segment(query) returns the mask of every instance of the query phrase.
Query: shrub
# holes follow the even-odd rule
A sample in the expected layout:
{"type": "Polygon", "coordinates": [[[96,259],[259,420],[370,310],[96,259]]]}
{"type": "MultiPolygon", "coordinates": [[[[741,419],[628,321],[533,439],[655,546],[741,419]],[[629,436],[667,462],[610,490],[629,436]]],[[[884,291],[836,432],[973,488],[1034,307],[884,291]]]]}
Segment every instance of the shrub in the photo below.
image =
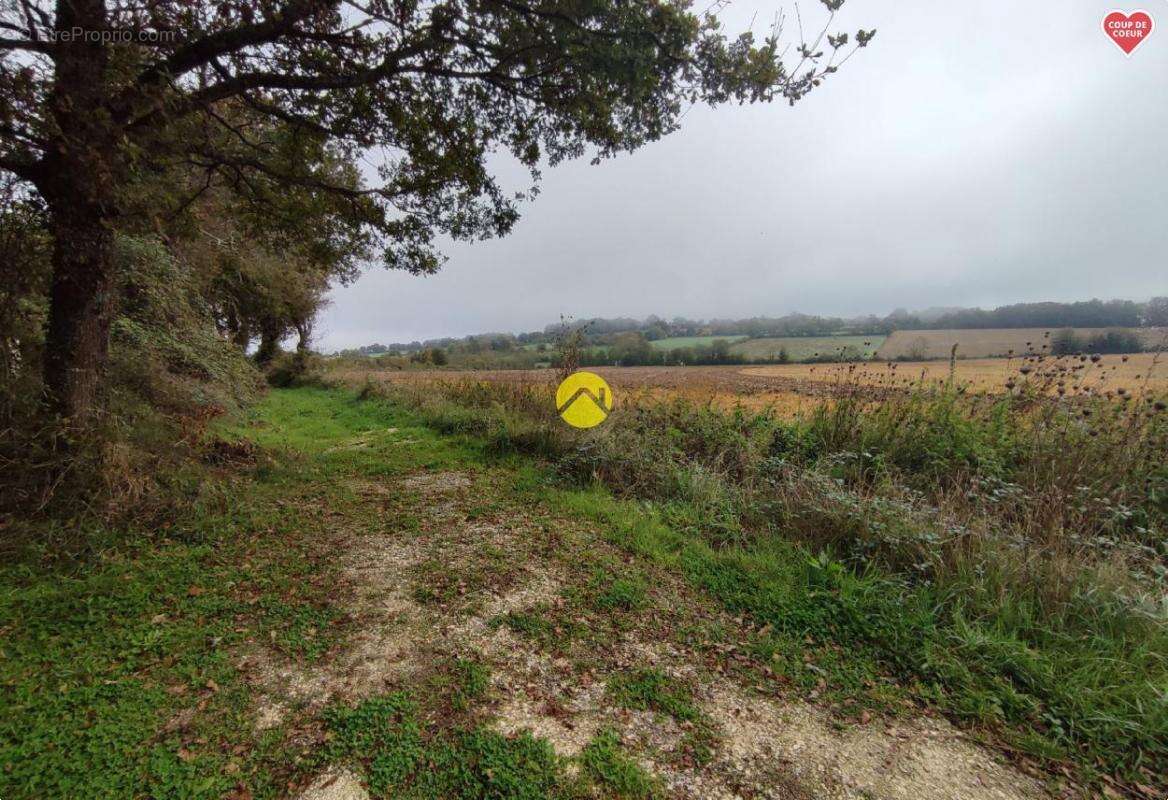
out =
{"type": "Polygon", "coordinates": [[[298,350],[291,353],[280,352],[265,367],[264,374],[269,385],[280,388],[312,385],[321,386],[327,383],[323,368],[323,359],[318,355],[306,350],[298,350]]]}
{"type": "Polygon", "coordinates": [[[1075,333],[1073,329],[1067,328],[1058,331],[1051,337],[1051,350],[1052,354],[1058,356],[1069,355],[1082,352],[1083,348],[1083,342],[1075,333]]]}
{"type": "Polygon", "coordinates": [[[1085,349],[1088,353],[1103,354],[1114,354],[1137,353],[1144,351],[1143,343],[1138,335],[1129,330],[1114,329],[1092,336],[1085,349]]]}
{"type": "MultiPolygon", "coordinates": [[[[0,383],[0,407],[4,415],[0,444],[0,508],[29,512],[44,511],[50,506],[100,510],[144,508],[139,501],[150,491],[160,458],[175,457],[176,442],[193,444],[210,418],[253,401],[262,390],[262,378],[241,351],[218,334],[212,314],[190,276],[159,241],[150,237],[120,237],[118,241],[119,305],[111,329],[110,354],[101,407],[93,424],[84,430],[73,429],[47,415],[40,403],[40,329],[22,332],[21,354],[36,354],[37,359],[21,358],[18,368],[0,383]]],[[[43,306],[42,286],[34,286],[21,301],[30,307],[43,306]]]]}
{"type": "Polygon", "coordinates": [[[1140,336],[1132,331],[1124,329],[1112,329],[1086,338],[1075,333],[1073,329],[1063,329],[1052,335],[1051,350],[1054,355],[1070,355],[1084,352],[1096,354],[1125,354],[1142,352],[1145,348],[1140,336]]]}
{"type": "Polygon", "coordinates": [[[427,364],[437,366],[444,366],[448,364],[448,357],[446,351],[441,348],[434,347],[420,350],[411,354],[409,359],[411,363],[420,364],[427,364]]]}

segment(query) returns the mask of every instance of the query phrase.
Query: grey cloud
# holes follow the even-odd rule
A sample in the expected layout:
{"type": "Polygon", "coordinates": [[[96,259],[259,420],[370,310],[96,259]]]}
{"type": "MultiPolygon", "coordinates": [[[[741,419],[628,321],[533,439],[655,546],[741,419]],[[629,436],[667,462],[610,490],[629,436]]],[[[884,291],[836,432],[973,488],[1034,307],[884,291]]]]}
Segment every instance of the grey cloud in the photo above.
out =
{"type": "MultiPolygon", "coordinates": [[[[986,305],[1041,299],[1140,298],[1168,291],[1164,277],[1166,182],[1164,79],[1168,72],[1168,31],[1157,31],[1129,60],[1103,36],[1099,25],[1113,1],[940,3],[917,0],[849,0],[838,20],[838,28],[877,27],[877,39],[825,85],[793,109],[780,105],[691,110],[681,131],[630,156],[593,166],[579,161],[546,171],[541,191],[509,238],[482,243],[450,245],[443,273],[423,279],[371,268],[354,286],[336,290],[319,326],[324,349],[488,331],[537,329],[564,313],[580,317],[648,314],[727,317],[800,311],[831,314],[884,313],[897,306],[986,305]]],[[[724,15],[730,30],[770,17],[775,7],[739,3],[724,15]]],[[[502,159],[498,169],[514,186],[523,186],[523,175],[502,159]]],[[[1149,10],[1168,26],[1168,5],[1156,3],[1149,10]]]]}

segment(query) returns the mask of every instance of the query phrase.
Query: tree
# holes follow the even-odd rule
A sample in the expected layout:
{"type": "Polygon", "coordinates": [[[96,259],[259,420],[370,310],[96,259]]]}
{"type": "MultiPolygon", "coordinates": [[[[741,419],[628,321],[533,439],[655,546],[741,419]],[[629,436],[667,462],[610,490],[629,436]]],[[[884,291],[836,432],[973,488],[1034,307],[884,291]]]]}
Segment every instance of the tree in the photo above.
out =
{"type": "Polygon", "coordinates": [[[710,344],[710,357],[713,363],[727,363],[730,359],[730,343],[724,339],[717,339],[710,344]]]}
{"type": "Polygon", "coordinates": [[[1074,354],[1083,351],[1083,342],[1072,328],[1064,328],[1055,332],[1051,339],[1051,353],[1057,356],[1074,354]]]}
{"type": "Polygon", "coordinates": [[[1161,296],[1152,298],[1145,307],[1143,323],[1149,327],[1168,327],[1168,297],[1161,296]]]}
{"type": "MultiPolygon", "coordinates": [[[[750,34],[728,40],[712,16],[695,17],[683,3],[640,0],[227,0],[23,0],[0,11],[0,168],[33,185],[48,208],[53,251],[44,379],[52,403],[65,415],[83,419],[92,405],[107,350],[113,280],[112,236],[128,219],[184,206],[216,184],[227,184],[260,207],[288,186],[349,201],[378,238],[386,265],[424,274],[440,266],[433,239],[441,232],[464,240],[507,233],[517,219],[516,203],[486,170],[486,156],[505,147],[538,177],[539,167],[592,151],[598,159],[634,149],[675,129],[688,103],[784,99],[794,103],[838,68],[847,33],[798,45],[796,66],[784,65],[777,30],[757,44],[750,34]],[[300,164],[287,153],[316,148],[349,157],[374,147],[387,155],[375,186],[339,185],[308,162],[300,164]],[[142,179],[180,163],[202,175],[199,185],[145,198],[136,189],[142,179]],[[291,137],[273,137],[237,120],[233,107],[288,127],[291,137]]],[[[874,33],[859,31],[853,44],[864,46],[874,33]]],[[[833,14],[843,0],[822,0],[833,14]]]]}
{"type": "Polygon", "coordinates": [[[639,332],[633,331],[616,335],[608,349],[608,358],[616,364],[627,366],[643,365],[649,363],[653,355],[653,350],[647,339],[639,332]]]}
{"type": "MultiPolygon", "coordinates": [[[[279,342],[292,332],[298,336],[297,350],[306,349],[316,313],[323,306],[330,283],[347,283],[356,277],[360,260],[369,256],[368,240],[357,221],[342,207],[318,202],[301,188],[293,187],[267,203],[262,219],[229,191],[216,189],[207,192],[165,230],[167,241],[187,268],[199,276],[201,293],[213,309],[220,332],[244,350],[259,336],[258,360],[265,364],[277,353],[279,342]]],[[[344,165],[331,164],[326,167],[336,180],[356,185],[355,178],[344,176],[344,165]]]]}

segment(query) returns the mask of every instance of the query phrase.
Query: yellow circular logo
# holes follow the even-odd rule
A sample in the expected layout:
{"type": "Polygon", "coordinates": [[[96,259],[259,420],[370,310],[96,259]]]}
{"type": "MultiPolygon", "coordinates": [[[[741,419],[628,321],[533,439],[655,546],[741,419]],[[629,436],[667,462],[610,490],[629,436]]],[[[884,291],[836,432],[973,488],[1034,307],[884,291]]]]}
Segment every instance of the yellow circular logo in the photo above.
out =
{"type": "Polygon", "coordinates": [[[556,393],[556,408],[562,419],[569,424],[578,428],[591,428],[604,421],[613,407],[613,396],[610,388],[604,379],[594,373],[579,371],[568,376],[559,386],[556,393]]]}

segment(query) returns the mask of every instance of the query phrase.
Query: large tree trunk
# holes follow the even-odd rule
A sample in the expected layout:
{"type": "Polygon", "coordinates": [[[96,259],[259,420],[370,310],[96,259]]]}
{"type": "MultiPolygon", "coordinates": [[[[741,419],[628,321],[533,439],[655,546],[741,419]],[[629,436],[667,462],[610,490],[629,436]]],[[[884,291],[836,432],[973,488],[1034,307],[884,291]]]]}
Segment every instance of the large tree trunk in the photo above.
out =
{"type": "Polygon", "coordinates": [[[297,348],[297,354],[304,354],[308,352],[308,346],[311,339],[314,320],[311,317],[306,319],[298,319],[293,323],[298,335],[297,348]]]}
{"type": "Polygon", "coordinates": [[[64,209],[54,211],[53,234],[52,279],[44,365],[44,380],[50,401],[57,412],[77,422],[83,422],[93,409],[102,372],[107,358],[111,319],[115,308],[115,280],[113,260],[113,233],[104,222],[64,209]]]}
{"type": "MultiPolygon", "coordinates": [[[[46,333],[44,380],[50,403],[59,413],[81,423],[91,414],[108,351],[109,328],[115,305],[113,223],[118,217],[117,194],[125,174],[120,156],[120,136],[108,113],[107,80],[108,48],[97,42],[72,42],[54,52],[54,81],[50,99],[56,130],[38,184],[50,210],[53,246],[49,317],[46,333]]],[[[95,32],[106,28],[105,0],[58,0],[56,23],[58,30],[81,28],[95,32]]]]}
{"type": "Polygon", "coordinates": [[[262,322],[261,327],[261,338],[256,354],[256,361],[261,365],[267,365],[278,354],[280,341],[284,333],[283,327],[269,322],[262,322]]]}

